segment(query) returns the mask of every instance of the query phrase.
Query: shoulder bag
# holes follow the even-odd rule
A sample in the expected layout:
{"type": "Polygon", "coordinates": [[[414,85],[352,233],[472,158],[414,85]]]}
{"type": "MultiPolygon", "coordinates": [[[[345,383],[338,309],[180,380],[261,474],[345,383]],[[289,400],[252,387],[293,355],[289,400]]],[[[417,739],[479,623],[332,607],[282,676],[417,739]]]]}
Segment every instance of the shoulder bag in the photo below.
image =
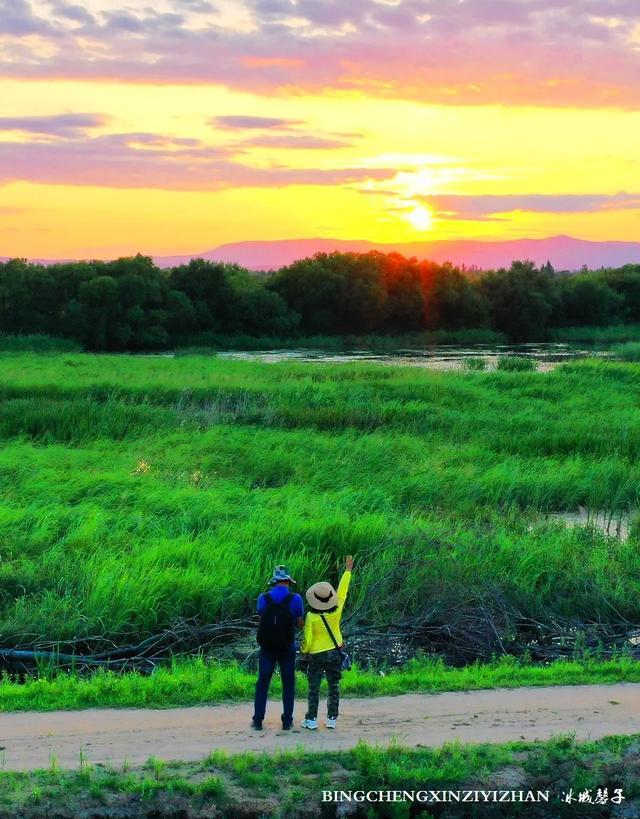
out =
{"type": "Polygon", "coordinates": [[[351,669],[352,663],[349,654],[342,649],[338,644],[331,629],[324,616],[325,615],[319,614],[329,635],[336,649],[339,653],[341,658],[341,670],[346,671],[351,669]]]}

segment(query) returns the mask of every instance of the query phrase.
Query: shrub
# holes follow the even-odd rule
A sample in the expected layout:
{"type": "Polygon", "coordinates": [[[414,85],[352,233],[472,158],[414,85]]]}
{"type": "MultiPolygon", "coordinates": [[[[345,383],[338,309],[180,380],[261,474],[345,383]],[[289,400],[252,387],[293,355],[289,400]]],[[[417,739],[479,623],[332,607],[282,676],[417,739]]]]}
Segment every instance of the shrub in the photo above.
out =
{"type": "Polygon", "coordinates": [[[509,355],[499,357],[497,365],[497,370],[508,371],[533,371],[537,370],[538,362],[532,358],[521,356],[509,355]]]}
{"type": "Polygon", "coordinates": [[[630,343],[619,344],[612,347],[611,351],[611,355],[616,358],[623,361],[640,362],[640,342],[628,342],[630,343]]]}
{"type": "Polygon", "coordinates": [[[54,337],[42,334],[14,335],[0,334],[0,352],[82,352],[82,346],[77,342],[71,339],[54,337]]]}
{"type": "Polygon", "coordinates": [[[486,370],[487,366],[487,360],[482,357],[473,357],[471,356],[464,359],[464,366],[467,370],[472,371],[482,371],[486,370]]]}
{"type": "Polygon", "coordinates": [[[187,347],[179,348],[174,351],[174,357],[199,356],[216,357],[217,351],[214,347],[206,346],[189,346],[187,347]]]}

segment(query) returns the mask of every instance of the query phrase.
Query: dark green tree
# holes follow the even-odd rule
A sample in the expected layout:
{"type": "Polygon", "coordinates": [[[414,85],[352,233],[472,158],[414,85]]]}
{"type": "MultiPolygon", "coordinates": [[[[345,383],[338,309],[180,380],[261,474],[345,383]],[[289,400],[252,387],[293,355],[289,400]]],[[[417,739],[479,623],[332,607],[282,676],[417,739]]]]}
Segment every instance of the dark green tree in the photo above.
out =
{"type": "Polygon", "coordinates": [[[387,295],[382,282],[379,266],[373,256],[366,254],[318,253],[313,258],[301,260],[279,270],[269,279],[268,288],[278,293],[291,310],[300,316],[300,331],[311,334],[362,334],[381,329],[384,323],[387,295]]]}
{"type": "Polygon", "coordinates": [[[290,336],[299,322],[299,316],[289,309],[279,293],[266,288],[263,281],[248,271],[238,267],[230,270],[228,276],[233,295],[232,310],[236,332],[254,336],[290,336]]]}
{"type": "Polygon", "coordinates": [[[427,294],[427,309],[433,328],[452,330],[464,328],[479,328],[488,326],[488,307],[486,298],[483,292],[476,286],[458,269],[450,265],[445,265],[433,275],[431,282],[431,287],[427,294]]]}
{"type": "Polygon", "coordinates": [[[633,323],[640,323],[640,265],[636,264],[629,264],[617,269],[609,269],[602,271],[602,275],[604,282],[624,299],[626,321],[633,323]]]}
{"type": "Polygon", "coordinates": [[[555,284],[556,298],[550,323],[556,326],[582,326],[589,325],[604,326],[624,321],[626,311],[625,298],[612,288],[597,274],[581,274],[565,275],[558,278],[555,284]]]}
{"type": "Polygon", "coordinates": [[[533,261],[517,261],[512,263],[511,268],[488,272],[480,278],[481,291],[486,298],[492,327],[507,334],[512,341],[540,340],[545,339],[547,324],[553,310],[554,298],[553,277],[550,273],[538,270],[533,261]]]}
{"type": "Polygon", "coordinates": [[[370,255],[379,267],[382,283],[386,293],[386,303],[384,321],[384,329],[393,332],[407,332],[423,330],[425,326],[425,301],[418,264],[415,258],[408,259],[398,253],[385,254],[373,251],[370,255]]]}
{"type": "Polygon", "coordinates": [[[182,328],[185,333],[206,331],[221,333],[237,329],[233,313],[234,292],[229,279],[229,273],[233,266],[201,259],[193,259],[187,264],[176,267],[171,270],[169,276],[170,289],[181,292],[187,296],[193,308],[191,324],[182,328]]]}

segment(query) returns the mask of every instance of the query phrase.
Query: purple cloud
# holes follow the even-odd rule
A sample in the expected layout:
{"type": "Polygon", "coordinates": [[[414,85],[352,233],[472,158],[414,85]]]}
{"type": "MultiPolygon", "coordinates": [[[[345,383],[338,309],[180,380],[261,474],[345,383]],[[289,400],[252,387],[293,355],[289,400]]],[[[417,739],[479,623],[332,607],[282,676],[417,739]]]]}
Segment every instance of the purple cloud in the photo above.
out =
{"type": "Polygon", "coordinates": [[[250,146],[281,149],[321,149],[328,150],[339,149],[353,146],[354,143],[343,139],[329,137],[299,134],[263,134],[238,143],[242,146],[250,146]]]}
{"type": "Polygon", "coordinates": [[[640,108],[640,51],[633,33],[640,24],[640,7],[637,0],[418,0],[400,0],[394,5],[372,0],[297,0],[247,0],[237,5],[251,25],[216,18],[206,0],[169,0],[169,11],[159,12],[145,0],[119,0],[108,12],[96,13],[77,30],[69,19],[54,15],[42,0],[0,0],[0,29],[12,38],[0,62],[0,71],[6,76],[112,80],[154,83],[213,83],[262,94],[356,90],[373,95],[450,104],[490,104],[640,108]],[[50,47],[25,43],[24,36],[39,33],[50,47]],[[100,41],[108,47],[98,54],[90,43],[100,41]]]}
{"type": "Polygon", "coordinates": [[[254,167],[232,159],[237,150],[235,146],[212,147],[194,140],[177,140],[152,134],[118,134],[57,140],[53,142],[33,141],[10,142],[0,140],[0,184],[21,180],[37,183],[84,185],[120,188],[153,188],[177,190],[214,190],[245,187],[278,187],[294,185],[335,185],[361,183],[367,180],[382,180],[392,178],[397,171],[392,168],[377,169],[355,168],[296,168],[280,164],[263,167],[254,167]]]}
{"type": "Polygon", "coordinates": [[[20,37],[35,34],[52,34],[54,30],[50,22],[45,19],[34,14],[29,3],[24,0],[0,0],[0,34],[20,37]]]}
{"type": "Polygon", "coordinates": [[[58,136],[69,136],[85,130],[102,126],[108,122],[108,118],[99,114],[79,114],[69,113],[69,114],[25,116],[19,117],[0,117],[0,131],[15,130],[39,135],[58,136]]]}
{"type": "Polygon", "coordinates": [[[292,128],[304,124],[304,121],[300,120],[281,118],[244,115],[227,115],[216,117],[210,120],[210,123],[220,128],[233,130],[272,129],[278,130],[292,128]]]}
{"type": "Polygon", "coordinates": [[[216,7],[207,0],[181,0],[181,6],[184,7],[193,12],[200,13],[212,13],[216,11],[216,7]]]}
{"type": "Polygon", "coordinates": [[[613,210],[640,209],[640,193],[632,194],[622,192],[615,194],[569,194],[553,195],[537,194],[515,195],[451,195],[418,197],[431,207],[438,215],[459,220],[481,221],[494,220],[496,215],[518,211],[541,213],[586,213],[613,210]]]}
{"type": "Polygon", "coordinates": [[[227,115],[215,117],[209,120],[210,124],[225,130],[252,131],[256,130],[264,132],[244,139],[236,144],[240,149],[245,146],[284,149],[338,149],[352,146],[356,140],[363,136],[359,133],[335,133],[319,134],[306,132],[300,128],[306,124],[304,120],[247,115],[227,115]]]}
{"type": "Polygon", "coordinates": [[[130,33],[142,33],[145,29],[145,24],[142,19],[128,12],[115,11],[105,13],[106,27],[108,29],[130,33]]]}
{"type": "Polygon", "coordinates": [[[96,19],[88,10],[81,6],[62,2],[54,2],[52,5],[55,14],[77,23],[91,26],[96,24],[96,19]]]}

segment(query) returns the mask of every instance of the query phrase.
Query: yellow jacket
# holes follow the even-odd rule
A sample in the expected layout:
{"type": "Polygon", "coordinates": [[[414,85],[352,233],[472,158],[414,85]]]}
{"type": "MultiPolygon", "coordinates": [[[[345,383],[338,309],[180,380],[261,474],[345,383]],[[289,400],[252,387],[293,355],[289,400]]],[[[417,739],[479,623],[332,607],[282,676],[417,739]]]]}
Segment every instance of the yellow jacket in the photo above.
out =
{"type": "MultiPolygon", "coordinates": [[[[314,612],[308,612],[305,619],[302,644],[300,649],[302,653],[308,653],[313,654],[334,649],[334,644],[319,614],[314,612]]],[[[340,580],[337,591],[338,601],[338,608],[334,611],[323,615],[339,646],[344,642],[340,630],[340,623],[344,606],[346,600],[351,578],[351,571],[345,571],[340,580]]]]}

